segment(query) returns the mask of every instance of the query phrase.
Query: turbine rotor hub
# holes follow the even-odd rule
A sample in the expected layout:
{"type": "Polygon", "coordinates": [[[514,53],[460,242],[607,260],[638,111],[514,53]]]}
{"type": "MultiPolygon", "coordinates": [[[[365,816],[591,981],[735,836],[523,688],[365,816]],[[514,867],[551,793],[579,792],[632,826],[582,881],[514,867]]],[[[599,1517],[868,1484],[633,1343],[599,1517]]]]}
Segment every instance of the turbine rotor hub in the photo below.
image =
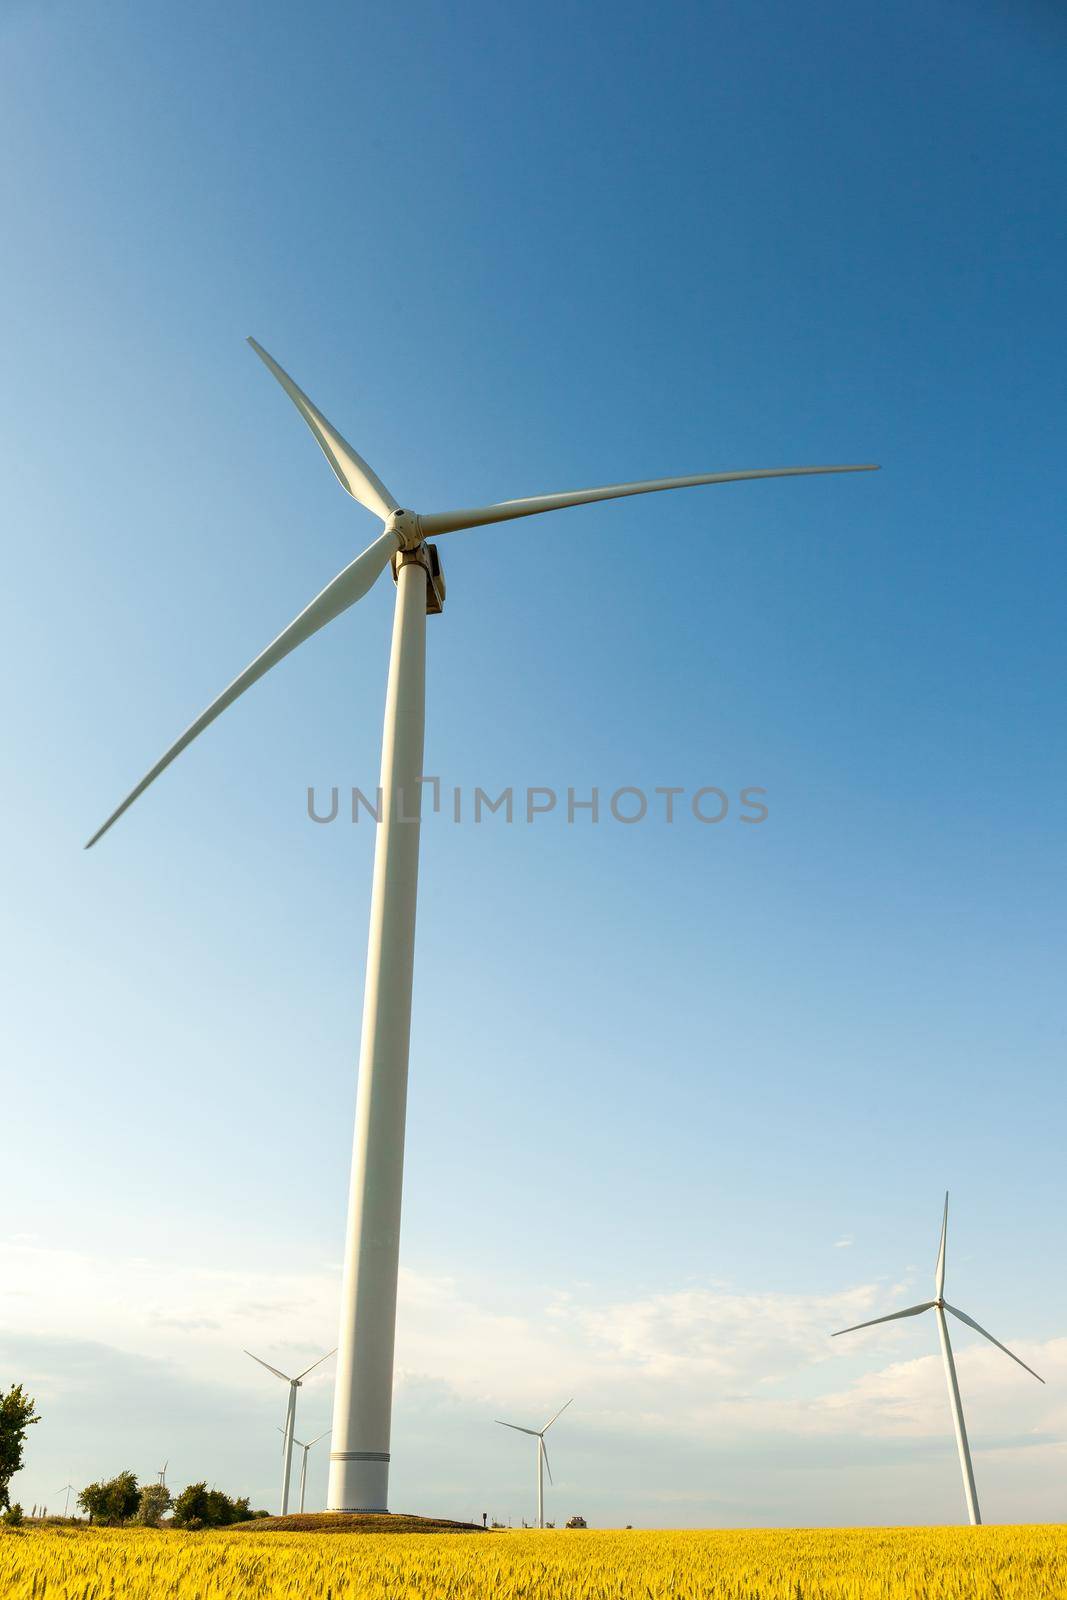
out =
{"type": "Polygon", "coordinates": [[[390,517],[386,525],[387,530],[396,536],[402,550],[414,550],[423,542],[423,536],[419,518],[416,512],[405,509],[397,509],[390,517]]]}

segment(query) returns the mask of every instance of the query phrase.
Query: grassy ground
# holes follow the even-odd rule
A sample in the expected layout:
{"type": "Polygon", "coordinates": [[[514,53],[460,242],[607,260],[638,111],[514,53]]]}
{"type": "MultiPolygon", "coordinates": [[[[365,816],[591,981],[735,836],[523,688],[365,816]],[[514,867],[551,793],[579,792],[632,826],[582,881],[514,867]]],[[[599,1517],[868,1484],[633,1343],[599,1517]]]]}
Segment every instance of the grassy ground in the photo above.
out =
{"type": "Polygon", "coordinates": [[[261,1518],[235,1525],[232,1531],[252,1533],[280,1532],[297,1533],[351,1533],[374,1534],[483,1533],[481,1525],[425,1517],[396,1514],[348,1514],[331,1512],[327,1513],[301,1513],[261,1518]]]}
{"type": "Polygon", "coordinates": [[[481,1538],[452,1534],[338,1535],[243,1531],[191,1534],[146,1530],[75,1529],[68,1526],[0,1533],[0,1593],[4,1600],[271,1600],[1062,1600],[1067,1594],[1067,1527],[705,1532],[501,1532],[481,1538]]]}

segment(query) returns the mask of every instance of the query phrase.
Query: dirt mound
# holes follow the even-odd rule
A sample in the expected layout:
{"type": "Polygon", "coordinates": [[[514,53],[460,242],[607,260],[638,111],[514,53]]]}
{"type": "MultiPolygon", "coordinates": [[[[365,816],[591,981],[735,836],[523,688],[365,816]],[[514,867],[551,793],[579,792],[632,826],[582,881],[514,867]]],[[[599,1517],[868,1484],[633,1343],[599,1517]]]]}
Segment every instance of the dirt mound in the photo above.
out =
{"type": "Polygon", "coordinates": [[[434,1518],[396,1514],[349,1514],[328,1512],[298,1514],[261,1518],[234,1525],[233,1532],[290,1532],[378,1534],[411,1533],[480,1533],[484,1531],[479,1525],[434,1518]]]}

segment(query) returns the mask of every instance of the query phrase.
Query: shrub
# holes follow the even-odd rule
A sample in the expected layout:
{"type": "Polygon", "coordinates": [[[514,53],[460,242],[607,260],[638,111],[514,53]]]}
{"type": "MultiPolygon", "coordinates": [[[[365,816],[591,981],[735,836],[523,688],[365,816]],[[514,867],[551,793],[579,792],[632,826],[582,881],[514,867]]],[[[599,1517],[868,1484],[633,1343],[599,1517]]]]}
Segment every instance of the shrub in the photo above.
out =
{"type": "Polygon", "coordinates": [[[252,1519],[253,1515],[248,1497],[231,1498],[217,1489],[208,1490],[204,1481],[186,1487],[173,1503],[173,1519],[175,1526],[192,1531],[207,1527],[220,1527],[252,1519]]]}
{"type": "Polygon", "coordinates": [[[21,1504],[17,1502],[9,1506],[0,1517],[0,1521],[8,1528],[20,1528],[24,1520],[23,1512],[21,1504]]]}
{"type": "Polygon", "coordinates": [[[136,1523],[147,1526],[158,1526],[162,1517],[172,1506],[172,1495],[162,1483],[156,1483],[144,1487],[141,1492],[139,1505],[134,1519],[136,1523]]]}
{"type": "Polygon", "coordinates": [[[135,1474],[128,1470],[118,1474],[115,1478],[86,1486],[79,1495],[78,1504],[87,1512],[90,1522],[113,1526],[122,1524],[134,1516],[138,1509],[142,1492],[138,1486],[135,1474]]]}

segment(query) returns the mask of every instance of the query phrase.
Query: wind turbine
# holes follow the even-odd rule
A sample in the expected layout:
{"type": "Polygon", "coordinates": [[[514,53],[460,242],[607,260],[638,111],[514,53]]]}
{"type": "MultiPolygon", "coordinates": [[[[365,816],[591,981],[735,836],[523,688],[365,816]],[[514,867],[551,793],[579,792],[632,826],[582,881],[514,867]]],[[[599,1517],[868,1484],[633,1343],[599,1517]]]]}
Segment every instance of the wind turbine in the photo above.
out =
{"type": "Polygon", "coordinates": [[[165,1475],[169,1462],[169,1458],[158,1471],[158,1479],[159,1485],[165,1487],[165,1475]]]}
{"type": "Polygon", "coordinates": [[[537,1456],[537,1528],[544,1529],[544,1469],[548,1470],[550,1484],[553,1481],[544,1440],[544,1435],[562,1413],[573,1401],[573,1396],[544,1426],[541,1430],[533,1430],[496,1419],[498,1424],[533,1437],[537,1440],[536,1452],[537,1456]]]}
{"type": "Polygon", "coordinates": [[[898,1319],[915,1316],[933,1309],[936,1315],[970,1524],[981,1525],[981,1518],[961,1398],[945,1312],[949,1312],[960,1321],[981,1334],[1040,1382],[1044,1380],[968,1315],[944,1300],[943,1293],[945,1277],[948,1210],[949,1197],[946,1191],[940,1241],[935,1274],[935,1298],[931,1300],[837,1332],[832,1337],[898,1319]]]}
{"type": "Polygon", "coordinates": [[[339,1511],[387,1510],[392,1387],[419,843],[425,698],[425,617],[443,610],[446,583],[431,537],[594,502],[670,489],[754,479],[874,470],[871,466],[796,467],[735,471],[627,483],[508,501],[479,508],[423,514],[402,507],[369,466],[265,350],[250,338],[253,349],[296,405],[345,491],[383,523],[382,533],[329,583],[173,743],[87,843],[90,848],[190,743],[246,690],[299,645],[362,598],[390,563],[397,591],[386,700],[381,772],[382,814],[376,840],[352,1167],[343,1276],[328,1508],[339,1511]]]}
{"type": "Polygon", "coordinates": [[[65,1491],[66,1499],[65,1497],[64,1519],[68,1518],[69,1510],[69,1498],[71,1492],[76,1492],[75,1486],[69,1483],[54,1492],[58,1493],[65,1491]]]}
{"type": "MultiPolygon", "coordinates": [[[[302,1515],[305,1509],[306,1482],[308,1465],[308,1455],[311,1448],[323,1438],[327,1437],[330,1431],[329,1428],[308,1443],[304,1443],[294,1437],[293,1442],[302,1449],[303,1453],[299,1482],[299,1510],[302,1515]]],[[[277,1431],[284,1432],[280,1427],[277,1431]]]]}
{"type": "Polygon", "coordinates": [[[279,1378],[289,1384],[289,1392],[285,1427],[281,1430],[284,1435],[283,1447],[284,1459],[281,1507],[281,1515],[286,1515],[288,1511],[292,1453],[294,1437],[297,1392],[307,1374],[337,1352],[333,1350],[317,1360],[295,1377],[291,1377],[245,1349],[245,1354],[279,1378]]]}

